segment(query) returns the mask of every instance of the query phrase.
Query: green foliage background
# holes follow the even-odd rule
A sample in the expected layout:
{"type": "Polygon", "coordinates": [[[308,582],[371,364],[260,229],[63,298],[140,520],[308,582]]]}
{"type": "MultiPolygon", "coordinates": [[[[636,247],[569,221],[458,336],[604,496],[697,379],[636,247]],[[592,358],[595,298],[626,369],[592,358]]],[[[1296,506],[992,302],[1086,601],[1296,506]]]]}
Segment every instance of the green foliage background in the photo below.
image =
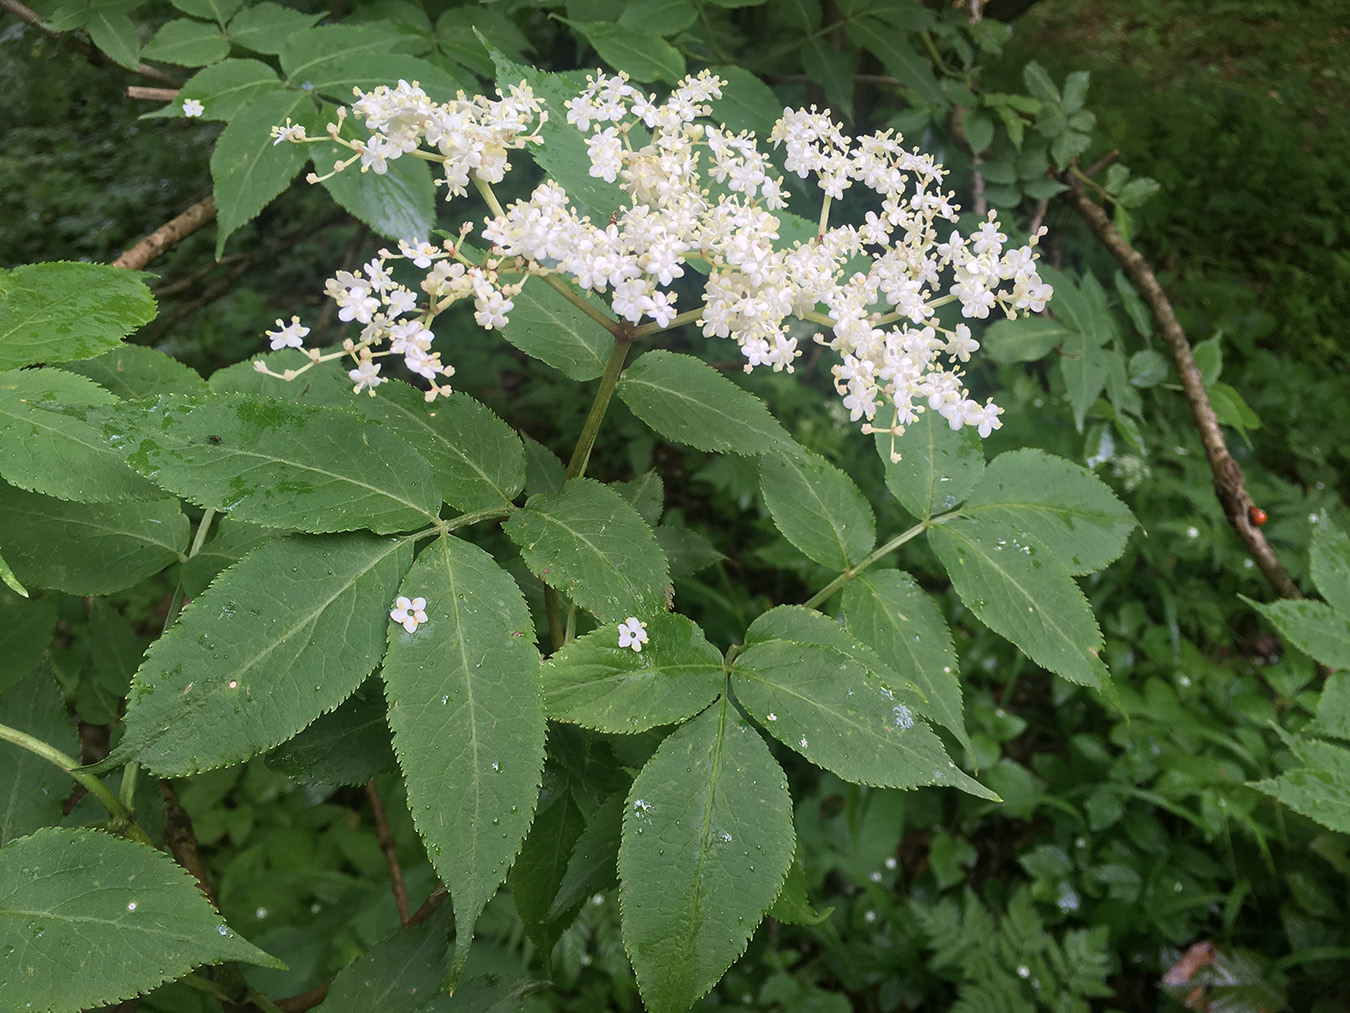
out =
{"type": "MultiPolygon", "coordinates": [[[[961,662],[967,727],[947,744],[1003,802],[925,788],[905,792],[847,784],[775,746],[796,803],[798,876],[810,908],[776,911],[700,1009],[779,1011],[1178,1009],[1162,977],[1188,946],[1214,942],[1231,1009],[1346,1007],[1348,839],[1252,787],[1310,761],[1301,733],[1317,713],[1323,685],[1310,657],[1253,606],[1271,595],[1222,516],[1190,417],[1136,296],[1068,209],[1049,200],[1047,257],[1110,324],[1103,344],[1129,361],[1129,382],[1073,406],[1074,390],[1057,355],[992,354],[971,385],[1000,395],[1006,426],[986,442],[986,456],[1034,445],[1092,467],[1124,499],[1143,527],[1111,569],[1080,582],[1100,620],[1118,705],[1047,674],[963,608],[927,548],[909,547],[904,562],[941,604],[961,662]]],[[[1350,21],[1336,0],[1316,0],[1292,17],[1283,2],[1239,0],[1210,5],[1043,0],[1017,19],[1002,55],[991,50],[978,83],[985,94],[1023,93],[1030,59],[1055,82],[1091,71],[1084,166],[1110,151],[1159,190],[1129,212],[1134,241],[1155,265],[1211,375],[1239,395],[1228,432],[1277,552],[1307,592],[1330,597],[1308,568],[1313,517],[1345,523],[1350,415],[1344,409],[1350,275],[1345,208],[1350,207],[1350,74],[1344,65],[1350,21]]],[[[272,996],[300,994],[359,959],[383,968],[413,966],[422,937],[386,937],[399,926],[366,796],[313,758],[330,752],[307,731],[263,760],[175,779],[227,921],[290,968],[248,968],[249,982],[272,996]]],[[[123,97],[128,78],[7,17],[0,25],[0,76],[10,111],[0,134],[0,266],[59,259],[104,261],[211,189],[208,163],[218,123],[139,117],[155,106],[123,97]]],[[[318,189],[297,185],[234,234],[217,262],[213,229],[198,232],[152,266],[160,316],[134,337],[208,376],[258,352],[260,330],[276,317],[302,313],[339,341],[337,322],[318,314],[323,277],[367,258],[381,242],[318,189]]],[[[666,516],[699,532],[710,568],[675,574],[676,596],[720,649],[772,604],[803,600],[820,584],[820,563],[777,538],[755,466],[659,442],[617,403],[591,473],[608,481],[656,469],[664,478],[666,516]]],[[[746,67],[773,85],[779,103],[831,102],[863,126],[900,125],[915,142],[939,148],[965,197],[975,168],[941,117],[919,115],[931,73],[899,89],[873,80],[885,68],[875,46],[845,33],[828,47],[800,44],[803,34],[860,4],[704,5],[681,45],[688,62],[746,67]]],[[[501,984],[490,998],[459,997],[457,1008],[640,1009],[610,880],[574,897],[575,922],[541,938],[502,891],[486,905],[470,967],[501,984]],[[515,984],[548,977],[553,987],[515,998],[515,984]]],[[[47,594],[60,633],[45,655],[0,671],[0,688],[17,683],[35,666],[88,726],[116,726],[130,675],[162,621],[173,587],[164,573],[102,600],[47,594]]],[[[564,455],[586,404],[573,383],[496,339],[466,328],[453,360],[470,393],[564,455]]],[[[540,68],[592,67],[614,39],[568,27],[622,17],[623,4],[469,4],[485,33],[540,68]]],[[[804,442],[872,493],[885,483],[882,466],[852,428],[823,407],[829,374],[804,368],[795,378],[753,375],[747,381],[804,442]]],[[[411,893],[424,897],[433,882],[385,736],[379,786],[411,893]]],[[[297,10],[350,22],[435,23],[444,10],[390,0],[335,10],[299,3],[297,10]]],[[[381,689],[367,685],[338,710],[349,742],[382,722],[381,689]]],[[[177,982],[143,999],[144,1011],[216,1013],[220,1005],[177,982]]],[[[1035,211],[1043,171],[1003,182],[1021,227],[1035,211]]],[[[460,71],[491,77],[485,52],[457,35],[442,50],[460,71]]],[[[613,737],[615,763],[637,768],[656,747],[656,736],[613,737]]],[[[136,12],[142,42],[179,13],[158,1],[136,12]]],[[[349,969],[323,1008],[366,1008],[349,969]]],[[[538,816],[561,839],[581,829],[561,802],[538,816]]],[[[991,163],[1010,137],[990,112],[991,163]]],[[[900,508],[881,496],[879,523],[897,530],[900,508]]],[[[741,109],[749,126],[775,110],[741,109]]],[[[0,617],[17,602],[0,586],[0,617]]],[[[902,22],[916,5],[886,4],[902,22]]],[[[90,820],[87,799],[67,819],[90,820]]],[[[202,589],[213,573],[183,574],[202,589]]]]}

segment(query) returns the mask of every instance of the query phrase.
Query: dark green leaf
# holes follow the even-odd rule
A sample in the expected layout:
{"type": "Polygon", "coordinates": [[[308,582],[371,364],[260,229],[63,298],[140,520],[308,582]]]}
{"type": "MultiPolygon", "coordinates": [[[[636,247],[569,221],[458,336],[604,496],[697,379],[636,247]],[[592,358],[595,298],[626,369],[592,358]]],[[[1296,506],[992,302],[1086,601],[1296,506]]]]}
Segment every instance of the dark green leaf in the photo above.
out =
{"type": "Polygon", "coordinates": [[[0,692],[4,692],[28,675],[41,660],[52,638],[57,617],[56,605],[52,600],[41,598],[26,598],[0,583],[0,692]]]}
{"type": "Polygon", "coordinates": [[[229,22],[228,33],[231,42],[245,49],[269,55],[278,55],[293,34],[308,28],[324,17],[324,13],[305,13],[267,0],[244,9],[229,22]]]}
{"type": "Polygon", "coordinates": [[[780,892],[794,852],[791,800],[782,770],[757,732],[741,721],[725,698],[666,738],[635,780],[626,803],[619,859],[620,895],[623,936],[647,1009],[655,1013],[681,1013],[707,992],[742,953],[761,918],[780,892]]]}
{"type": "Polygon", "coordinates": [[[560,919],[583,901],[617,884],[617,860],[625,801],[621,793],[606,799],[596,810],[577,839],[551,905],[544,917],[549,920],[560,919]]]}
{"type": "Polygon", "coordinates": [[[198,67],[216,63],[229,55],[230,42],[222,33],[219,26],[194,19],[173,19],[164,24],[143,50],[143,55],[148,59],[191,67],[198,67]]]}
{"type": "Polygon", "coordinates": [[[165,853],[105,833],[52,828],[42,830],[0,848],[0,909],[11,915],[0,920],[0,951],[5,954],[5,974],[0,977],[0,1008],[15,1010],[68,1011],[107,1005],[149,990],[202,964],[233,960],[280,968],[285,966],[231,931],[201,893],[194,880],[165,853]]]}
{"type": "Polygon", "coordinates": [[[997,363],[1002,365],[1039,360],[1057,347],[1064,339],[1068,332],[1064,326],[1050,319],[1032,316],[1024,316],[1014,320],[999,320],[990,325],[986,331],[982,343],[983,350],[997,363]]]}
{"type": "Polygon", "coordinates": [[[382,687],[378,679],[371,679],[335,710],[319,717],[296,736],[271,751],[266,757],[266,765],[301,783],[309,785],[359,785],[397,766],[390,744],[390,736],[382,687]]]}
{"type": "Polygon", "coordinates": [[[134,399],[165,393],[200,394],[208,392],[206,382],[194,370],[161,352],[144,346],[123,344],[97,357],[65,363],[62,370],[86,376],[121,399],[134,399]]]}
{"type": "Polygon", "coordinates": [[[118,5],[93,3],[83,27],[89,34],[91,40],[98,49],[122,67],[134,71],[138,69],[140,61],[140,44],[136,27],[127,14],[117,9],[118,5]]]}
{"type": "Polygon", "coordinates": [[[447,965],[447,939],[451,918],[450,907],[443,905],[426,923],[398,931],[380,942],[342,969],[333,979],[322,1007],[326,1010],[367,1010],[382,1013],[420,1013],[428,1000],[440,992],[447,965]]]}
{"type": "Polygon", "coordinates": [[[688,528],[662,524],[655,529],[656,537],[669,562],[671,579],[676,579],[693,574],[725,558],[704,535],[688,528]]]}
{"type": "Polygon", "coordinates": [[[530,613],[514,581],[481,548],[445,535],[423,549],[400,591],[403,596],[424,598],[429,621],[411,634],[392,624],[384,671],[395,750],[405,777],[409,806],[434,867],[451,890],[456,922],[455,975],[462,969],[477,917],[502,882],[529,829],[537,802],[544,756],[545,722],[539,690],[539,665],[530,613]]]}
{"type": "Polygon", "coordinates": [[[137,759],[156,773],[182,775],[240,762],[287,740],[350,696],[378,664],[400,580],[410,564],[411,546],[405,541],[362,534],[316,537],[297,535],[262,547],[231,567],[184,609],[177,622],[151,646],[131,688],[125,720],[127,731],[111,760],[137,759]]]}
{"type": "Polygon", "coordinates": [[[1350,614],[1335,610],[1322,602],[1306,600],[1284,600],[1256,606],[1293,645],[1317,661],[1335,668],[1350,668],[1350,614]]]}
{"type": "MultiPolygon", "coordinates": [[[[69,795],[72,785],[70,776],[46,759],[27,749],[6,741],[0,743],[0,846],[61,820],[63,800],[69,795]]],[[[80,744],[78,732],[53,678],[50,664],[33,667],[29,675],[0,695],[0,713],[6,726],[26,734],[71,757],[79,756],[80,744]]]]}
{"type": "Polygon", "coordinates": [[[672,85],[685,75],[686,67],[683,55],[660,35],[601,22],[586,23],[569,22],[570,26],[589,41],[604,62],[616,69],[627,72],[634,80],[643,82],[662,81],[672,85]]]}
{"type": "Polygon", "coordinates": [[[669,37],[693,25],[698,15],[694,3],[689,0],[633,0],[623,5],[623,12],[617,23],[620,27],[640,33],[654,34],[669,37]]]}
{"type": "Polygon", "coordinates": [[[120,345],[121,339],[155,317],[156,307],[153,296],[137,274],[105,265],[57,262],[22,266],[8,272],[0,272],[0,369],[12,369],[42,362],[62,362],[93,357],[120,345]]]}
{"type": "Polygon", "coordinates": [[[527,935],[543,954],[549,954],[581,900],[551,919],[548,913],[568,868],[573,849],[586,824],[584,816],[568,792],[564,791],[558,799],[539,812],[511,871],[509,881],[513,902],[527,935]]]}
{"type": "MultiPolygon", "coordinates": [[[[339,24],[310,28],[292,34],[281,49],[280,62],[288,85],[328,96],[341,103],[351,102],[353,88],[372,90],[382,84],[392,86],[400,79],[416,80],[435,101],[451,100],[463,86],[454,76],[426,60],[398,51],[403,44],[400,36],[375,27],[339,24]]],[[[312,137],[323,133],[310,131],[312,137]]]]}
{"type": "Polygon", "coordinates": [[[245,0],[173,0],[173,6],[184,13],[205,20],[212,20],[224,25],[230,18],[242,5],[245,0]]]}
{"type": "Polygon", "coordinates": [[[840,51],[829,45],[825,39],[817,35],[809,35],[801,43],[801,54],[802,66],[811,80],[822,87],[829,106],[825,111],[835,119],[851,120],[853,116],[854,75],[856,67],[856,52],[848,50],[840,51]]]}
{"type": "Polygon", "coordinates": [[[734,132],[751,131],[761,140],[768,137],[777,119],[781,117],[785,104],[765,82],[744,68],[732,64],[713,68],[715,74],[726,81],[722,98],[711,101],[713,119],[734,132]]]}
{"type": "Polygon", "coordinates": [[[945,108],[949,103],[927,59],[918,54],[904,33],[878,20],[867,18],[852,21],[848,27],[851,41],[873,53],[881,62],[887,73],[897,78],[901,85],[912,90],[924,101],[945,108]]]}
{"type": "Polygon", "coordinates": [[[1336,526],[1324,518],[1314,526],[1310,554],[1310,568],[1313,581],[1322,596],[1332,608],[1345,615],[1350,615],[1350,539],[1336,526]]]}

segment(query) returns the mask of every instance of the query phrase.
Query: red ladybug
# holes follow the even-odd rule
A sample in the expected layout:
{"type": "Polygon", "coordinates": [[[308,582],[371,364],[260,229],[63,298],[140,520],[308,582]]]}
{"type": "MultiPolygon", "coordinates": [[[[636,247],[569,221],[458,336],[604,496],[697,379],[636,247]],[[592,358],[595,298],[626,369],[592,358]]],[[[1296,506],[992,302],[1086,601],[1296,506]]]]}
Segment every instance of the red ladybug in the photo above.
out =
{"type": "Polygon", "coordinates": [[[1248,517],[1250,522],[1253,526],[1260,527],[1265,525],[1268,519],[1267,512],[1258,507],[1252,505],[1248,511],[1248,517]]]}

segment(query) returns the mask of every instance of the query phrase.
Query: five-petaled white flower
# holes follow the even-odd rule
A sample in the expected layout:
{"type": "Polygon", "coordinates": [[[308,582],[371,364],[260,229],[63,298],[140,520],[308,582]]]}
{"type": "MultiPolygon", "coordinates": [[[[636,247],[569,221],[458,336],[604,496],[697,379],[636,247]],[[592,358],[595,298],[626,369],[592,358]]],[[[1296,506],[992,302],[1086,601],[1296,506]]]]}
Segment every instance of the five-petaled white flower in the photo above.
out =
{"type": "Polygon", "coordinates": [[[192,118],[200,117],[204,112],[204,106],[201,101],[194,99],[188,99],[183,102],[183,113],[185,117],[192,118]]]}
{"type": "Polygon", "coordinates": [[[636,653],[641,653],[642,645],[648,642],[648,635],[645,628],[646,624],[641,622],[635,617],[629,617],[625,622],[620,624],[619,633],[619,648],[630,647],[636,653]]]}
{"type": "Polygon", "coordinates": [[[392,620],[401,624],[408,633],[414,633],[419,625],[428,621],[425,598],[417,597],[410,600],[404,596],[397,596],[396,601],[396,608],[390,611],[390,616],[392,620]]]}

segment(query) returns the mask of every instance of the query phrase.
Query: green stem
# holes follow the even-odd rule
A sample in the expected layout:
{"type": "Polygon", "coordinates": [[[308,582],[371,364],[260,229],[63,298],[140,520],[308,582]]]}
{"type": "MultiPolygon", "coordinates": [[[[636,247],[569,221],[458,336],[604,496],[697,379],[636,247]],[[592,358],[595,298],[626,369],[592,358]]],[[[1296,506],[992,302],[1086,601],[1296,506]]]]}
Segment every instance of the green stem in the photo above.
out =
{"type": "Polygon", "coordinates": [[[514,507],[509,506],[505,508],[499,507],[488,508],[478,511],[463,514],[445,521],[443,525],[427,529],[412,537],[420,537],[433,533],[446,533],[484,521],[508,517],[514,507]]]}
{"type": "Polygon", "coordinates": [[[663,327],[658,322],[651,322],[635,327],[633,331],[634,340],[642,340],[653,334],[663,331],[671,331],[685,324],[700,321],[704,309],[700,307],[699,309],[687,311],[674,317],[669,324],[663,327]]]}
{"type": "Polygon", "coordinates": [[[201,549],[204,543],[212,522],[217,512],[212,508],[206,508],[200,521],[188,554],[189,559],[195,557],[201,549]]]}
{"type": "Polygon", "coordinates": [[[602,327],[617,338],[623,327],[622,323],[607,316],[587,300],[569,284],[555,274],[545,273],[538,276],[547,284],[602,327]]]}
{"type": "Polygon", "coordinates": [[[116,823],[123,827],[131,823],[131,814],[123,805],[97,777],[82,770],[78,762],[41,740],[9,726],[0,724],[0,740],[8,741],[25,749],[58,767],[87,789],[105,808],[116,823]]]}
{"type": "Polygon", "coordinates": [[[827,585],[804,603],[806,608],[816,608],[825,603],[840,588],[849,581],[863,572],[880,559],[917,537],[929,528],[945,523],[959,515],[959,510],[921,522],[896,536],[879,547],[857,564],[844,570],[827,585]]]}
{"type": "Polygon", "coordinates": [[[505,212],[490,185],[478,177],[475,172],[471,172],[470,177],[480,195],[488,206],[495,218],[504,216],[505,212]]]}
{"type": "Polygon", "coordinates": [[[627,332],[616,335],[604,373],[566,471],[566,479],[579,477],[584,473],[602,422],[624,366],[627,354],[633,340],[630,328],[626,328],[627,332]]]}

